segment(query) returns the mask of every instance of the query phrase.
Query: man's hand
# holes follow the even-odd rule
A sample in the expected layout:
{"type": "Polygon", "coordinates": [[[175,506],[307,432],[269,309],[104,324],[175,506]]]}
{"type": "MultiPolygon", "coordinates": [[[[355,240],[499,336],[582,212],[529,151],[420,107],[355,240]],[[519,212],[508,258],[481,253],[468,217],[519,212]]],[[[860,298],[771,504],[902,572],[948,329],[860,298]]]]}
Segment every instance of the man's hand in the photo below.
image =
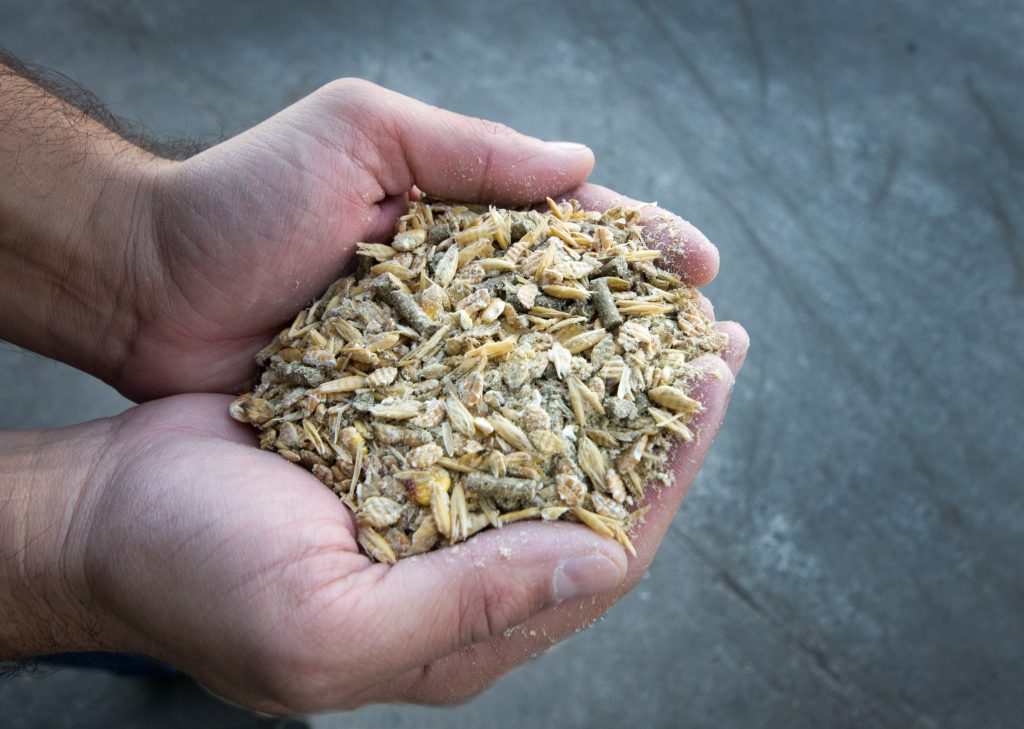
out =
{"type": "Polygon", "coordinates": [[[674,452],[675,486],[651,494],[651,509],[634,541],[639,556],[628,560],[618,544],[576,524],[519,523],[483,533],[458,546],[400,561],[394,568],[371,562],[358,551],[351,514],[318,480],[300,468],[254,447],[253,431],[227,418],[228,396],[182,395],[139,406],[116,418],[37,437],[30,449],[37,457],[5,470],[5,487],[26,478],[33,486],[14,489],[2,513],[1,553],[14,556],[0,570],[4,593],[18,598],[4,605],[7,634],[0,629],[0,658],[81,649],[141,652],[174,664],[228,699],[269,712],[326,710],[386,701],[448,703],[473,697],[510,669],[597,619],[641,578],[719,427],[746,344],[738,338],[725,363],[713,356],[699,360],[706,373],[695,394],[706,406],[693,423],[699,438],[674,452]],[[44,481],[37,478],[40,462],[53,465],[44,481]]]}
{"type": "Polygon", "coordinates": [[[186,161],[158,166],[146,182],[151,193],[152,238],[140,241],[143,262],[129,284],[134,293],[134,327],[119,368],[108,375],[115,386],[140,400],[185,391],[236,392],[253,375],[252,355],[337,277],[352,258],[357,241],[389,239],[414,189],[452,199],[514,205],[529,203],[570,190],[585,180],[593,165],[592,152],[582,145],[541,142],[496,124],[440,110],[357,79],[334,82],[252,129],[186,161]]]}
{"type": "MultiPolygon", "coordinates": [[[[253,374],[253,355],[343,271],[359,241],[388,239],[411,194],[420,190],[443,198],[508,205],[528,204],[575,190],[582,203],[601,209],[616,199],[608,191],[581,185],[594,165],[591,151],[582,145],[543,142],[494,123],[446,112],[357,79],[333,82],[263,123],[182,163],[162,160],[140,150],[0,65],[0,171],[12,184],[0,189],[0,276],[4,281],[0,312],[0,332],[11,341],[94,373],[137,401],[188,391],[237,392],[253,374]]],[[[717,251],[695,228],[651,208],[649,229],[674,251],[681,270],[695,286],[710,282],[717,270],[717,251]]]]}
{"type": "Polygon", "coordinates": [[[253,431],[227,418],[229,398],[212,394],[172,397],[135,408],[120,418],[107,455],[103,486],[84,499],[93,524],[82,543],[90,601],[121,627],[108,637],[110,647],[150,654],[176,665],[227,698],[266,711],[305,711],[354,706],[371,700],[400,699],[428,672],[427,666],[470,645],[490,639],[573,594],[594,594],[615,588],[624,578],[627,562],[619,546],[580,527],[501,529],[446,552],[437,552],[390,567],[371,562],[359,552],[351,513],[315,477],[272,454],[253,448],[253,431]]]}

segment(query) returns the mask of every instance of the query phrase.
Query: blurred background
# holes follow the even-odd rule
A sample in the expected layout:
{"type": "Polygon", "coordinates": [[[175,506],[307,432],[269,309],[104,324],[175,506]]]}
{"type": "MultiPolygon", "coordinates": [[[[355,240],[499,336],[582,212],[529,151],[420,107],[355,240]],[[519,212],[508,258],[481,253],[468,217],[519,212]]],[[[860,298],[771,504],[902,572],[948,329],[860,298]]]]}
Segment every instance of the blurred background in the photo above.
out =
{"type": "MultiPolygon", "coordinates": [[[[741,1],[603,3],[488,2],[268,3],[0,1],[0,43],[22,59],[63,71],[154,135],[215,140],[251,126],[337,76],[360,76],[437,105],[499,121],[541,138],[585,141],[597,154],[594,181],[678,212],[705,231],[721,250],[721,274],[708,291],[720,316],[745,323],[753,343],[723,430],[646,580],[601,622],[510,675],[481,697],[454,710],[388,706],[305,719],[262,719],[219,703],[186,681],[130,679],[75,669],[29,673],[0,682],[0,724],[6,727],[64,726],[565,727],[1018,727],[1024,707],[1024,454],[1021,435],[1024,346],[1024,12],[1019,2],[741,1]]],[[[118,412],[131,405],[101,383],[58,364],[0,344],[0,427],[54,427],[118,412]]]]}

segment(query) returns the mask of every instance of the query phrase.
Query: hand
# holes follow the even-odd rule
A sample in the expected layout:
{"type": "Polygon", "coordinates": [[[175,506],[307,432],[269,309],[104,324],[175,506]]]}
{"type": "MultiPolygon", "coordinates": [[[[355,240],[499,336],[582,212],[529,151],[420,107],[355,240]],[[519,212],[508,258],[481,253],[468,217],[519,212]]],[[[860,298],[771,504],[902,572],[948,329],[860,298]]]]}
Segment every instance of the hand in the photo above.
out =
{"type": "MultiPolygon", "coordinates": [[[[153,238],[143,240],[134,297],[133,336],[112,382],[136,400],[193,391],[237,392],[253,374],[253,354],[328,286],[352,260],[356,241],[389,239],[415,188],[445,198],[516,206],[554,197],[580,185],[593,167],[593,154],[583,145],[547,144],[501,126],[440,110],[360,80],[341,80],[327,86],[252,129],[185,162],[153,167],[150,182],[153,238]]],[[[689,259],[676,261],[696,286],[709,282],[717,270],[717,251],[690,225],[686,245],[676,245],[689,259]]]]}
{"type": "Polygon", "coordinates": [[[351,260],[357,241],[389,239],[415,188],[450,199],[519,205],[557,195],[580,185],[593,167],[593,154],[583,145],[541,142],[501,126],[440,110],[363,81],[345,79],[328,85],[265,122],[186,161],[155,166],[147,180],[153,235],[138,242],[136,276],[129,281],[135,324],[121,364],[107,379],[136,400],[193,391],[237,392],[254,373],[253,354],[328,286],[351,260]]]}
{"type": "Polygon", "coordinates": [[[432,553],[390,568],[360,555],[350,513],[317,479],[277,456],[255,449],[252,430],[227,418],[227,396],[190,395],[164,399],[132,409],[119,418],[92,491],[84,495],[79,509],[91,522],[72,554],[81,554],[89,605],[104,617],[103,647],[149,654],[175,664],[226,698],[266,711],[303,711],[354,706],[368,701],[401,698],[434,661],[505,630],[581,588],[596,592],[613,588],[624,578],[625,558],[618,545],[581,527],[506,529],[477,538],[453,551],[432,553]],[[577,555],[589,558],[589,582],[555,579],[559,564],[577,555]]]}
{"type": "MultiPolygon", "coordinates": [[[[359,240],[386,239],[416,189],[451,199],[513,205],[544,201],[581,185],[593,166],[593,154],[583,145],[541,142],[496,124],[443,111],[356,79],[334,82],[250,130],[184,162],[161,160],[140,150],[5,67],[0,54],[0,109],[11,121],[0,130],[0,171],[13,181],[0,189],[0,334],[10,341],[93,373],[136,400],[194,391],[238,392],[253,375],[253,355],[342,272],[359,240]]],[[[680,271],[694,286],[710,282],[717,269],[717,251],[694,229],[673,216],[666,227],[684,235],[672,245],[680,271]]],[[[607,207],[610,191],[586,186],[577,194],[595,207],[607,207]]],[[[652,228],[664,238],[666,225],[651,208],[652,228]]]]}
{"type": "Polygon", "coordinates": [[[707,373],[694,393],[706,407],[691,424],[698,438],[673,452],[674,487],[648,492],[650,510],[633,539],[639,556],[628,560],[617,543],[571,523],[518,523],[485,532],[456,547],[403,560],[393,567],[372,563],[357,551],[351,514],[318,480],[300,468],[255,447],[255,433],[227,417],[228,396],[182,395],[138,406],[115,418],[44,434],[3,433],[0,454],[0,588],[0,660],[78,649],[143,652],[178,666],[226,698],[267,712],[306,712],[388,701],[448,703],[471,698],[512,668],[596,620],[641,579],[720,427],[736,373],[745,355],[746,339],[738,325],[725,325],[732,336],[724,361],[709,356],[697,361],[707,373]]]}
{"type": "MultiPolygon", "coordinates": [[[[102,648],[147,653],[178,666],[226,698],[268,712],[320,711],[386,701],[446,703],[474,696],[507,671],[566,636],[591,624],[640,579],[705,455],[724,414],[734,372],[716,357],[699,360],[707,373],[696,393],[706,407],[693,424],[699,438],[674,453],[675,486],[650,495],[651,510],[634,542],[639,556],[628,560],[619,545],[578,525],[563,523],[519,523],[483,533],[457,547],[403,560],[393,567],[372,563],[358,552],[351,514],[316,478],[275,455],[255,449],[253,431],[227,418],[228,397],[213,395],[176,396],[136,407],[118,418],[103,459],[77,510],[89,521],[62,561],[84,575],[82,603],[91,605],[102,648]]],[[[727,359],[737,369],[744,355],[745,340],[735,338],[727,359]]]]}

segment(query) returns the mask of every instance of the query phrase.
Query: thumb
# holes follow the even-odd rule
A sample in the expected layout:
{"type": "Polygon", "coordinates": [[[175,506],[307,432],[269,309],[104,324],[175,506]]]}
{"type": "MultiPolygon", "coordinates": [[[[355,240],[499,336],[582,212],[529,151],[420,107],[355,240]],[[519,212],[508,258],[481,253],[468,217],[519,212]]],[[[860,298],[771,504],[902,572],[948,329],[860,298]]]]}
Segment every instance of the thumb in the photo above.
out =
{"type": "Polygon", "coordinates": [[[498,636],[546,608],[570,598],[594,595],[616,588],[626,576],[626,555],[617,543],[572,523],[517,523],[483,533],[460,545],[400,561],[360,597],[360,609],[378,617],[375,622],[388,628],[375,634],[375,655],[395,657],[390,674],[427,664],[472,644],[498,636]]]}
{"type": "Polygon", "coordinates": [[[333,116],[349,131],[357,128],[359,135],[343,135],[354,139],[353,156],[371,172],[388,195],[401,195],[415,185],[428,194],[460,201],[518,205],[534,202],[572,190],[586,179],[594,166],[593,152],[582,144],[543,141],[519,133],[503,125],[442,110],[360,79],[343,79],[329,84],[320,93],[328,97],[333,116]]]}

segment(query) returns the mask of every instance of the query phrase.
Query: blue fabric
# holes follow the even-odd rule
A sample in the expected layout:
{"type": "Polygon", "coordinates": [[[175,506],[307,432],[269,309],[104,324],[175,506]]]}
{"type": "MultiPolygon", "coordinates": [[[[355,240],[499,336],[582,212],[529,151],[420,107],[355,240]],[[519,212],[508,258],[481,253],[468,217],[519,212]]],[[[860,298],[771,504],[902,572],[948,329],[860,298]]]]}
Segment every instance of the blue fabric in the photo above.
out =
{"type": "Polygon", "coordinates": [[[163,677],[167,678],[183,676],[182,672],[171,665],[143,655],[99,652],[83,652],[79,653],[54,654],[40,657],[35,661],[43,665],[66,666],[103,670],[120,675],[159,678],[163,677]]]}

